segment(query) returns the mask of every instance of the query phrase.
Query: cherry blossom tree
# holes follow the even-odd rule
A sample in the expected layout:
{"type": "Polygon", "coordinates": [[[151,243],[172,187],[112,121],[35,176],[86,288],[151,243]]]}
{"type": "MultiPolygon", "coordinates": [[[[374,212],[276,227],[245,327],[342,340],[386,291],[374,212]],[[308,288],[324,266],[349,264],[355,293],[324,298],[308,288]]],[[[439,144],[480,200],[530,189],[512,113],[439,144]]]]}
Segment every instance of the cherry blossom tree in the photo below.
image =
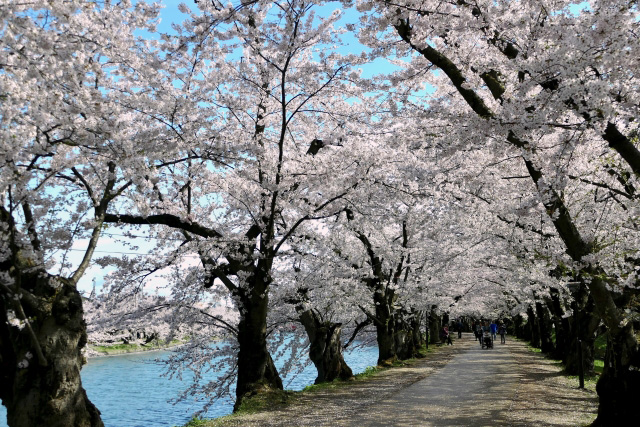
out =
{"type": "Polygon", "coordinates": [[[362,60],[358,57],[344,58],[327,50],[332,43],[338,42],[332,28],[340,13],[324,18],[314,16],[313,3],[299,1],[286,3],[256,2],[235,8],[212,2],[198,2],[199,9],[179,30],[177,37],[167,37],[161,70],[135,69],[126,78],[147,83],[148,93],[133,90],[123,102],[164,126],[164,132],[156,137],[164,142],[162,154],[146,155],[147,189],[131,191],[127,201],[105,215],[105,222],[150,227],[149,233],[161,242],[167,237],[184,239],[179,248],[181,254],[199,254],[204,274],[200,287],[224,286],[238,310],[236,409],[244,397],[264,390],[282,388],[282,383],[267,347],[267,318],[274,263],[289,241],[309,223],[341,212],[344,198],[354,190],[366,172],[356,159],[368,128],[374,126],[366,113],[367,100],[362,94],[368,87],[354,84],[361,81],[354,67],[362,60]]]}
{"type": "Polygon", "coordinates": [[[101,4],[76,1],[42,1],[24,2],[2,1],[0,5],[0,122],[0,195],[0,359],[2,366],[0,397],[7,408],[8,423],[12,426],[103,426],[99,410],[89,401],[81,383],[80,370],[84,362],[81,352],[87,337],[78,283],[86,272],[95,250],[108,206],[132,183],[123,177],[122,169],[127,167],[135,134],[134,117],[115,103],[109,92],[117,82],[113,74],[135,41],[132,31],[137,28],[148,28],[155,16],[155,8],[142,4],[134,8],[127,2],[101,4]],[[71,262],[69,252],[81,248],[83,255],[79,262],[71,262]]]}
{"type": "MultiPolygon", "coordinates": [[[[637,390],[639,381],[637,370],[638,344],[624,307],[616,305],[616,292],[632,292],[635,276],[628,261],[607,254],[597,239],[598,215],[578,215],[565,188],[571,175],[589,185],[602,185],[616,195],[627,194],[637,172],[638,151],[633,142],[637,126],[636,62],[630,60],[638,50],[637,23],[637,3],[625,1],[592,1],[587,9],[575,14],[570,9],[572,1],[524,2],[362,2],[358,3],[361,11],[376,10],[368,15],[368,24],[361,33],[361,41],[380,47],[376,40],[382,40],[382,45],[398,47],[399,56],[411,55],[410,74],[425,76],[423,69],[437,67],[441,72],[426,77],[437,89],[436,96],[447,103],[431,102],[431,113],[442,112],[462,130],[473,129],[478,139],[494,150],[493,141],[501,140],[516,153],[520,153],[527,171],[554,226],[565,247],[565,262],[576,266],[584,277],[599,314],[607,326],[611,337],[606,370],[599,384],[600,406],[597,424],[610,425],[631,409],[628,389],[637,390]],[[573,167],[592,176],[609,168],[617,183],[570,174],[573,167]],[[619,167],[608,168],[588,160],[603,157],[619,167]],[[573,157],[579,151],[590,154],[573,157]],[[620,266],[627,271],[618,273],[620,266]]],[[[617,226],[630,230],[619,246],[636,245],[632,215],[611,216],[617,226]]]]}

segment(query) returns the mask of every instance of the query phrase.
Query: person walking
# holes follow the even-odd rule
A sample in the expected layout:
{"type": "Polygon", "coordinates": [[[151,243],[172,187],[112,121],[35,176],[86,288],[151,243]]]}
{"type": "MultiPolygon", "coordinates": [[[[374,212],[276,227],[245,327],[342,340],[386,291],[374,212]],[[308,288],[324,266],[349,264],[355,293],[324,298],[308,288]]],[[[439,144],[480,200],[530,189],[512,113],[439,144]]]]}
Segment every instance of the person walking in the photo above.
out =
{"type": "Polygon", "coordinates": [[[482,348],[490,346],[491,343],[489,341],[491,340],[490,335],[490,330],[491,330],[489,321],[484,321],[484,323],[480,325],[479,330],[480,340],[480,344],[482,348]]]}
{"type": "Polygon", "coordinates": [[[462,331],[463,325],[461,319],[458,319],[457,325],[456,325],[458,333],[458,339],[461,339],[462,337],[462,331]]]}
{"type": "Polygon", "coordinates": [[[497,337],[498,326],[495,321],[492,321],[490,325],[490,329],[491,335],[492,340],[495,341],[497,337]]]}
{"type": "Polygon", "coordinates": [[[452,345],[452,341],[450,335],[448,327],[444,325],[440,333],[441,342],[442,344],[447,343],[447,345],[452,345]]]}
{"type": "Polygon", "coordinates": [[[505,336],[506,334],[506,326],[501,322],[498,329],[498,332],[501,337],[501,344],[505,344],[506,342],[505,336]]]}

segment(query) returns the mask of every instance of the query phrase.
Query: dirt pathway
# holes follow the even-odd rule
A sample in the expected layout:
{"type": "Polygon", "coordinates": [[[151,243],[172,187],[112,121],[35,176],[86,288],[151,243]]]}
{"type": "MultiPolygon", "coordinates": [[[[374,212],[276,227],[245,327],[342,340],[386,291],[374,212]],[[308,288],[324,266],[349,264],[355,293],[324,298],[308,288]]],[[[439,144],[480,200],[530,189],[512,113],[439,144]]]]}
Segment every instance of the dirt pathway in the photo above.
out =
{"type": "MultiPolygon", "coordinates": [[[[403,389],[399,392],[377,404],[375,412],[363,411],[357,419],[351,419],[346,425],[367,427],[402,426],[489,426],[506,425],[508,412],[504,409],[510,407],[521,377],[516,360],[510,351],[508,345],[495,345],[493,349],[481,349],[479,344],[474,343],[461,353],[456,355],[447,365],[432,375],[403,389]]],[[[469,338],[465,344],[472,343],[469,338]]]]}
{"type": "Polygon", "coordinates": [[[284,408],[264,413],[252,414],[210,424],[214,426],[335,426],[356,427],[419,426],[430,427],[453,426],[585,426],[596,417],[597,401],[594,391],[577,389],[577,383],[560,375],[561,367],[556,363],[528,350],[524,343],[509,340],[506,345],[496,344],[495,349],[482,349],[469,333],[453,345],[444,348],[411,366],[388,370],[373,378],[347,386],[305,393],[292,404],[284,408]]]}

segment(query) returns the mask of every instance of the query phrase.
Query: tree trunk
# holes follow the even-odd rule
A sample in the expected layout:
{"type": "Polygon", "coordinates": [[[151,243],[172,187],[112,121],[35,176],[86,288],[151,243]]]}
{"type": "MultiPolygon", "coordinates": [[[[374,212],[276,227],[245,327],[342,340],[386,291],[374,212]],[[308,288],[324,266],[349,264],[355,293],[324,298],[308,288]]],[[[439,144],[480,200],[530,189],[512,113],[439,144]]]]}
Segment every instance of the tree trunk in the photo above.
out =
{"type": "Polygon", "coordinates": [[[353,375],[351,368],[347,365],[343,358],[341,337],[341,323],[323,322],[312,309],[299,305],[295,308],[298,311],[300,320],[306,331],[310,342],[309,356],[317,370],[317,376],[314,383],[330,382],[338,378],[345,380],[351,378],[353,375]]]}
{"type": "Polygon", "coordinates": [[[417,314],[415,313],[407,320],[408,313],[404,311],[400,312],[396,312],[395,338],[396,346],[396,354],[399,360],[405,360],[418,356],[418,350],[420,346],[420,322],[417,314]]]}
{"type": "Polygon", "coordinates": [[[563,360],[566,364],[566,356],[569,350],[570,342],[570,335],[569,337],[570,328],[569,319],[564,316],[565,312],[560,299],[560,292],[556,289],[552,288],[550,291],[550,298],[544,299],[552,316],[552,320],[554,324],[556,333],[555,345],[555,349],[552,355],[553,358],[563,360]]]}
{"type": "Polygon", "coordinates": [[[431,309],[428,320],[429,324],[429,332],[430,336],[429,341],[432,344],[438,344],[440,341],[439,334],[440,328],[441,330],[440,323],[440,317],[436,313],[437,306],[433,305],[431,309]]]}
{"type": "Polygon", "coordinates": [[[412,340],[413,336],[405,320],[400,316],[397,313],[395,317],[394,336],[396,357],[400,360],[405,360],[413,357],[412,340]]]}
{"type": "Polygon", "coordinates": [[[586,269],[591,279],[587,284],[598,313],[603,320],[608,329],[608,343],[604,369],[596,387],[599,398],[598,416],[593,425],[600,426],[621,425],[631,425],[628,420],[634,420],[637,416],[636,411],[637,397],[640,393],[640,373],[637,368],[640,364],[640,356],[632,322],[621,314],[623,310],[618,308],[615,304],[606,283],[601,279],[602,273],[599,269],[586,269]]]}
{"type": "Polygon", "coordinates": [[[573,293],[573,297],[572,308],[573,314],[569,319],[570,328],[571,335],[565,359],[565,369],[568,374],[573,375],[578,375],[579,369],[579,352],[578,340],[581,340],[581,350],[583,355],[584,371],[586,375],[594,375],[594,362],[595,354],[594,350],[595,336],[596,331],[600,322],[600,318],[595,312],[595,307],[593,299],[585,286],[581,285],[577,291],[573,293]]]}
{"type": "Polygon", "coordinates": [[[448,313],[443,313],[442,318],[441,326],[444,325],[448,325],[450,320],[450,317],[448,313]]]}
{"type": "MultiPolygon", "coordinates": [[[[591,426],[637,426],[637,400],[640,393],[640,371],[635,367],[640,366],[640,360],[637,349],[633,342],[620,339],[612,338],[610,331],[608,338],[603,373],[595,387],[599,397],[598,417],[591,426]]],[[[633,329],[632,324],[628,323],[625,328],[633,329]]]]}
{"type": "Polygon", "coordinates": [[[532,306],[529,306],[527,310],[528,320],[528,324],[529,332],[531,337],[530,342],[531,346],[535,348],[540,348],[541,346],[540,333],[540,329],[538,321],[536,317],[532,306]]]}
{"type": "Polygon", "coordinates": [[[540,335],[540,347],[543,352],[549,354],[553,353],[554,347],[552,336],[552,325],[551,318],[548,311],[546,307],[541,301],[537,301],[535,305],[536,305],[536,310],[539,327],[540,335]]]}
{"type": "Polygon", "coordinates": [[[258,393],[275,389],[282,390],[283,385],[267,347],[266,333],[267,325],[268,297],[268,286],[270,281],[267,275],[256,274],[249,282],[249,290],[245,291],[239,289],[238,294],[240,305],[240,320],[238,326],[238,342],[239,346],[238,359],[238,370],[236,392],[236,401],[234,405],[234,412],[238,409],[243,400],[258,393]]]}
{"type": "Polygon", "coordinates": [[[395,327],[394,314],[392,310],[392,303],[393,295],[377,290],[374,293],[374,298],[376,318],[375,322],[377,335],[377,340],[379,352],[378,365],[388,364],[396,359],[395,327]]]}
{"type": "Polygon", "coordinates": [[[16,282],[20,284],[19,292],[22,296],[18,301],[11,296],[13,285],[3,284],[0,299],[0,397],[7,410],[7,423],[12,427],[31,427],[36,426],[59,427],[103,427],[99,410],[89,401],[81,382],[80,371],[84,361],[81,351],[87,340],[86,325],[83,319],[82,299],[76,288],[66,280],[50,276],[43,272],[36,272],[29,275],[19,273],[16,282]],[[9,311],[22,321],[21,327],[10,325],[9,321],[17,323],[7,317],[9,311]]]}
{"type": "Polygon", "coordinates": [[[419,349],[423,346],[425,341],[420,328],[422,323],[423,313],[422,311],[417,311],[413,310],[413,315],[411,319],[411,328],[413,336],[413,340],[417,348],[419,349]]]}
{"type": "Polygon", "coordinates": [[[523,317],[519,314],[515,316],[514,321],[514,327],[512,333],[517,337],[521,339],[528,340],[530,339],[530,335],[528,334],[527,333],[528,328],[524,325],[524,321],[523,317]]]}

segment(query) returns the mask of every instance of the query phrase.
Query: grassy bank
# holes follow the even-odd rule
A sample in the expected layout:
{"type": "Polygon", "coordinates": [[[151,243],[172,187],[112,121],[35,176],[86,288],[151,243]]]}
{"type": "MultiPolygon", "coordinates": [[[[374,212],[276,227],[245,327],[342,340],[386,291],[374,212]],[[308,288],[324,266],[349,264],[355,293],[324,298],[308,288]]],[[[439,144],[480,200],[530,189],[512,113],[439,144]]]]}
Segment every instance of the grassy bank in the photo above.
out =
{"type": "Polygon", "coordinates": [[[184,343],[183,341],[177,340],[172,340],[171,342],[167,343],[163,341],[153,341],[144,345],[135,343],[125,344],[124,343],[104,346],[88,344],[89,349],[95,352],[100,356],[118,355],[122,354],[137,353],[165,349],[174,347],[184,343]]]}

